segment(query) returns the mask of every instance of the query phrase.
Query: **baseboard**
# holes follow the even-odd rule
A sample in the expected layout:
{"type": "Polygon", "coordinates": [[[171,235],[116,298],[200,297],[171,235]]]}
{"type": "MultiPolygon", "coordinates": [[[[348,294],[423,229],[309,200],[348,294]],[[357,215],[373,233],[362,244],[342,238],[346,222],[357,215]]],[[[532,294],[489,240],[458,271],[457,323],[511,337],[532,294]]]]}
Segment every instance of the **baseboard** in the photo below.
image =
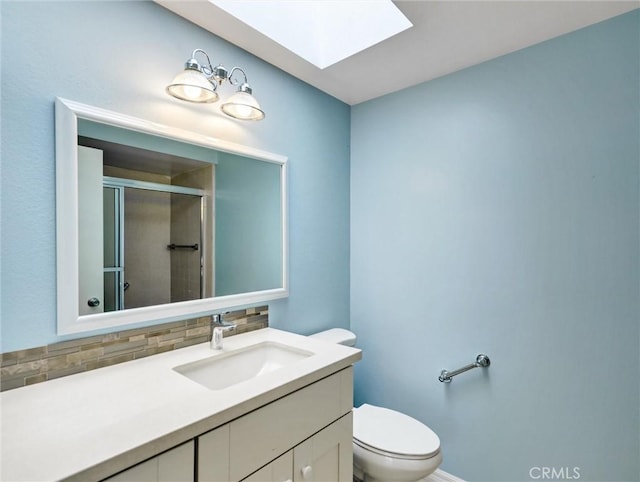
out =
{"type": "Polygon", "coordinates": [[[426,478],[421,481],[423,482],[465,482],[464,480],[450,474],[438,468],[436,471],[426,478]]]}
{"type": "MultiPolygon", "coordinates": [[[[465,482],[464,480],[454,476],[438,468],[436,471],[427,477],[417,482],[465,482]]],[[[353,482],[363,482],[354,475],[353,482]]]]}

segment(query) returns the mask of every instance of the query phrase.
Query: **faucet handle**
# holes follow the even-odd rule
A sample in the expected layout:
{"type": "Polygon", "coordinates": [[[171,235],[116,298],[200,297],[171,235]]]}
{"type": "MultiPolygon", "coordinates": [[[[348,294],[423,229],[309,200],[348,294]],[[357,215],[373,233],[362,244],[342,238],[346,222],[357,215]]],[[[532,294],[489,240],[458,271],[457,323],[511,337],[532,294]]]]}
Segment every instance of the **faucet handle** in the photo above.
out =
{"type": "Polygon", "coordinates": [[[211,320],[211,327],[219,327],[224,328],[225,332],[236,328],[236,324],[231,322],[225,321],[223,318],[224,313],[220,313],[216,314],[213,314],[211,320]]]}

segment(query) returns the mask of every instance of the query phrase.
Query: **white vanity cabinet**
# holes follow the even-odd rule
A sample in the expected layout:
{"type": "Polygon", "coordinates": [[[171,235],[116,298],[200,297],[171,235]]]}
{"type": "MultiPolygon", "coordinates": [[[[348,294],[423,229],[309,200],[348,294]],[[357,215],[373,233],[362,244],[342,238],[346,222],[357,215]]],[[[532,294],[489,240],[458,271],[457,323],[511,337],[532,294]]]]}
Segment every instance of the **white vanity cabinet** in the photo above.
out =
{"type": "Polygon", "coordinates": [[[350,367],[292,393],[234,420],[225,425],[198,437],[198,482],[239,481],[243,480],[256,481],[263,477],[265,481],[274,480],[352,482],[352,414],[353,373],[350,367]],[[291,475],[284,479],[280,474],[287,464],[292,468],[291,475]]]}
{"type": "Polygon", "coordinates": [[[163,453],[105,480],[104,482],[186,482],[193,481],[194,477],[194,442],[190,441],[163,453]]]}
{"type": "Polygon", "coordinates": [[[265,328],[225,339],[224,351],[214,351],[205,343],[42,383],[0,393],[0,408],[3,442],[0,481],[31,482],[36,480],[134,482],[152,481],[190,482],[288,481],[351,482],[352,448],[353,366],[361,357],[361,352],[356,349],[270,328],[265,328]],[[241,377],[223,389],[210,389],[176,369],[195,363],[207,365],[215,379],[236,373],[241,377]],[[278,364],[283,353],[306,356],[287,358],[283,367],[244,378],[243,370],[255,362],[257,352],[278,364]],[[235,360],[231,368],[216,361],[235,360]],[[82,404],[71,404],[68,400],[83,400],[82,404]]]}

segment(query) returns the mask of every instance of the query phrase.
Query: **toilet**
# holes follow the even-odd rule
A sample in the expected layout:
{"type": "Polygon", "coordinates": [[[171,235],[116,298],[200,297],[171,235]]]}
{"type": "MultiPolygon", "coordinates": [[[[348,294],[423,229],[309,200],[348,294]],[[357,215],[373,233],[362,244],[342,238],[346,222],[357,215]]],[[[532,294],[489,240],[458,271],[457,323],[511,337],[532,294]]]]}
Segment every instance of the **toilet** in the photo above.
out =
{"type": "MultiPolygon", "coordinates": [[[[366,482],[414,482],[422,480],[436,470],[442,461],[439,438],[431,429],[414,418],[399,412],[385,408],[367,404],[353,409],[353,438],[354,478],[366,482]]],[[[346,329],[335,328],[311,335],[311,337],[333,343],[354,346],[356,341],[355,334],[346,329]]]]}

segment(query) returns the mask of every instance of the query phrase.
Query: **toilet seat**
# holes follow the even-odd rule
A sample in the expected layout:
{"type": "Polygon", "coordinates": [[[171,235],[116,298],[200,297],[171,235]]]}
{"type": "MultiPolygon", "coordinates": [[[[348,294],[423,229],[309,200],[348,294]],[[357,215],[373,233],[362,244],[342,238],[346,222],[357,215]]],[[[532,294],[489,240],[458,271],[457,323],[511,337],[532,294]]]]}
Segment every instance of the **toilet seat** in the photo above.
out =
{"type": "Polygon", "coordinates": [[[368,445],[360,441],[354,437],[353,442],[356,446],[360,447],[368,452],[379,455],[385,457],[401,460],[426,460],[435,456],[438,452],[427,455],[415,455],[399,454],[394,452],[384,451],[368,445]]]}
{"type": "Polygon", "coordinates": [[[358,408],[353,410],[353,438],[354,443],[366,450],[388,457],[410,460],[422,460],[431,458],[439,454],[440,448],[440,441],[437,435],[428,427],[410,416],[388,409],[366,404],[364,404],[358,408]]]}

